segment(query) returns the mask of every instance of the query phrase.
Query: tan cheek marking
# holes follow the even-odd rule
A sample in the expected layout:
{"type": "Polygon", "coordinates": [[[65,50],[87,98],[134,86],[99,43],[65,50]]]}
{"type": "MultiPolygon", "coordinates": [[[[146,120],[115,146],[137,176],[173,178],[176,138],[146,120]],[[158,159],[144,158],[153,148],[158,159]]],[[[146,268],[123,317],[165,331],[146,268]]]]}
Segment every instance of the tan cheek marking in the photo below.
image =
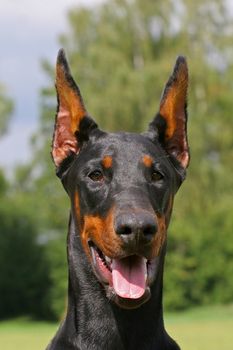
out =
{"type": "Polygon", "coordinates": [[[102,163],[103,167],[107,169],[112,167],[112,161],[113,163],[112,158],[111,156],[105,156],[102,161],[102,163]]]}
{"type": "Polygon", "coordinates": [[[156,219],[157,219],[158,227],[158,231],[155,236],[152,246],[153,246],[152,250],[153,252],[153,256],[158,256],[165,241],[167,236],[167,229],[165,221],[165,216],[157,216],[156,219]]]}
{"type": "Polygon", "coordinates": [[[78,192],[76,191],[74,195],[74,207],[76,223],[78,227],[78,228],[80,232],[83,225],[83,218],[81,216],[80,205],[80,201],[78,192]]]}
{"type": "Polygon", "coordinates": [[[110,256],[117,256],[117,255],[121,248],[121,242],[119,238],[115,235],[113,227],[113,211],[111,210],[105,219],[98,216],[90,216],[88,215],[84,217],[84,225],[83,229],[81,233],[81,238],[83,246],[87,255],[91,260],[90,254],[90,250],[88,244],[88,239],[94,240],[93,241],[105,255],[110,256]]]}
{"type": "Polygon", "coordinates": [[[92,216],[86,215],[88,216],[84,216],[84,225],[83,229],[81,233],[81,240],[85,251],[88,257],[91,259],[89,246],[88,245],[88,239],[90,239],[93,233],[94,233],[96,236],[97,232],[102,232],[103,230],[103,224],[102,219],[96,216],[92,216]]]}
{"type": "Polygon", "coordinates": [[[168,223],[169,224],[172,211],[173,205],[173,196],[170,196],[168,204],[165,215],[165,220],[167,228],[168,227],[168,223]]]}
{"type": "Polygon", "coordinates": [[[78,220],[80,217],[80,204],[78,192],[76,190],[74,197],[74,204],[75,212],[77,216],[78,220]]]}
{"type": "Polygon", "coordinates": [[[152,166],[153,162],[152,158],[148,155],[144,155],[143,158],[143,163],[147,168],[148,166],[148,168],[152,166]]]}

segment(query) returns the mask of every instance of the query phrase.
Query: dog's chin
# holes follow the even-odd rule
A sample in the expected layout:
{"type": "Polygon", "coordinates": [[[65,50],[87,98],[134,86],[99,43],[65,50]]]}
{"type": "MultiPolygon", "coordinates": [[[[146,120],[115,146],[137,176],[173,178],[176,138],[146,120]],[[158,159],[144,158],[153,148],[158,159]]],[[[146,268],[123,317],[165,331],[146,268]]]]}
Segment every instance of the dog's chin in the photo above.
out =
{"type": "Polygon", "coordinates": [[[106,294],[109,300],[114,303],[119,307],[123,309],[127,309],[129,310],[136,309],[140,307],[144,304],[150,299],[151,295],[150,287],[147,287],[144,294],[139,298],[137,299],[123,298],[116,294],[113,288],[108,285],[109,286],[105,286],[106,290],[106,294]]]}

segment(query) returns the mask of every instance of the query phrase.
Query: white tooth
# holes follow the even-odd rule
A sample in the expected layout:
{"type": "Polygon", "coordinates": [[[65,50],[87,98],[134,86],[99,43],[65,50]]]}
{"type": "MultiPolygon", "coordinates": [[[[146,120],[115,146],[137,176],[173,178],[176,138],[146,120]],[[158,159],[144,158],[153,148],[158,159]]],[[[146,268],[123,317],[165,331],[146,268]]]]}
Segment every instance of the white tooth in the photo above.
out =
{"type": "Polygon", "coordinates": [[[108,264],[111,264],[111,260],[112,261],[108,256],[105,256],[105,259],[108,264]]]}
{"type": "Polygon", "coordinates": [[[148,275],[147,272],[147,264],[148,260],[144,258],[145,268],[145,273],[144,271],[145,276],[145,280],[146,280],[148,275]]]}
{"type": "Polygon", "coordinates": [[[96,257],[94,249],[91,247],[91,252],[93,261],[96,266],[96,257]]]}

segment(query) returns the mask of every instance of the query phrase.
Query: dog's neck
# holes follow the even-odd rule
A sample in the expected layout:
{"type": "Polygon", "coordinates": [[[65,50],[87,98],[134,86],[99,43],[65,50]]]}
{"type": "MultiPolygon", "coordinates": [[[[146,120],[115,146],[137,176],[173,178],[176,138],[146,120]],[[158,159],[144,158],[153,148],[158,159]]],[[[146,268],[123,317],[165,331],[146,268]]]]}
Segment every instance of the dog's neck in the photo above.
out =
{"type": "Polygon", "coordinates": [[[68,333],[69,344],[64,344],[65,349],[78,349],[82,350],[89,349],[103,349],[103,343],[105,349],[118,350],[144,349],[163,350],[179,350],[177,346],[166,333],[163,323],[162,298],[163,260],[156,280],[152,287],[150,300],[137,309],[131,310],[125,310],[120,308],[112,302],[107,299],[104,288],[97,280],[94,274],[80,243],[79,234],[71,217],[69,230],[68,241],[69,279],[69,291],[67,316],[62,328],[64,332],[68,333]]]}

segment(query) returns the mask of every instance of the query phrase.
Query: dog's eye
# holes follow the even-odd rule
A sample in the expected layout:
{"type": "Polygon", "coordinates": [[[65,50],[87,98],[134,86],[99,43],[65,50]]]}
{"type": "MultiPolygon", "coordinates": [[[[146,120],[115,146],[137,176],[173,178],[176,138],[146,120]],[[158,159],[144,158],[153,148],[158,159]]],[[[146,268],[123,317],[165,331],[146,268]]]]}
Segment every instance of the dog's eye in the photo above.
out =
{"type": "Polygon", "coordinates": [[[152,181],[155,182],[159,181],[163,179],[163,175],[159,172],[157,171],[153,171],[152,176],[152,181]]]}
{"type": "Polygon", "coordinates": [[[91,180],[96,182],[101,181],[102,181],[104,177],[101,171],[100,170],[96,170],[92,172],[88,175],[91,180]]]}

